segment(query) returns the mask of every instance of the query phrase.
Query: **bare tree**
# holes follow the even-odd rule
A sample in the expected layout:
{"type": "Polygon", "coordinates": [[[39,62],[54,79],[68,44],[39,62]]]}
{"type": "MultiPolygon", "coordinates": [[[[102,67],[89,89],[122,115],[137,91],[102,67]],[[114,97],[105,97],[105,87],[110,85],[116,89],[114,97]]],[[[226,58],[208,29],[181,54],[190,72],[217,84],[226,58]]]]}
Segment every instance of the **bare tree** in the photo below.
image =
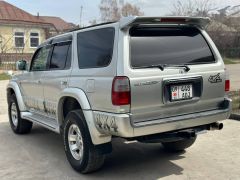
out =
{"type": "Polygon", "coordinates": [[[124,4],[123,2],[116,0],[101,0],[101,2],[99,6],[101,17],[101,21],[104,22],[116,21],[120,19],[122,17],[124,17],[134,15],[132,16],[142,15],[144,14],[140,9],[139,7],[130,3],[126,3],[124,4]]]}
{"type": "Polygon", "coordinates": [[[232,29],[232,32],[227,35],[228,36],[232,36],[230,37],[234,40],[230,41],[229,42],[230,38],[227,38],[226,41],[223,41],[224,43],[229,44],[226,48],[227,51],[228,49],[228,56],[230,56],[236,58],[240,58],[240,32],[239,17],[225,17],[223,21],[223,22],[227,27],[232,29]],[[230,51],[232,52],[229,52],[230,51]]]}
{"type": "MultiPolygon", "coordinates": [[[[0,62],[6,61],[14,61],[23,56],[25,51],[27,42],[29,42],[30,38],[30,36],[26,36],[25,41],[23,43],[23,47],[19,48],[16,48],[14,44],[13,45],[14,34],[7,38],[0,34],[0,62]],[[15,52],[15,55],[13,56],[14,55],[9,56],[10,53],[14,54],[13,52],[15,52]]],[[[29,34],[30,30],[26,30],[25,28],[24,33],[25,34],[29,34]]]]}
{"type": "Polygon", "coordinates": [[[125,17],[130,16],[140,16],[145,14],[142,12],[141,12],[140,8],[136,6],[129,3],[126,3],[126,5],[125,3],[121,9],[121,15],[125,17]]]}
{"type": "Polygon", "coordinates": [[[8,47],[9,42],[13,39],[14,35],[13,35],[10,37],[6,39],[5,37],[4,39],[4,36],[0,34],[0,54],[2,54],[6,53],[12,49],[14,48],[12,47],[8,47]]]}
{"type": "Polygon", "coordinates": [[[195,0],[197,9],[196,10],[196,14],[194,15],[199,16],[209,16],[209,12],[213,9],[214,9],[215,4],[214,4],[213,0],[195,0]]]}
{"type": "Polygon", "coordinates": [[[101,2],[99,6],[101,17],[101,21],[104,22],[115,21],[119,19],[120,17],[120,11],[119,6],[117,0],[101,0],[101,2]]]}
{"type": "Polygon", "coordinates": [[[177,16],[208,16],[210,10],[212,10],[214,5],[213,2],[213,0],[189,0],[183,1],[177,0],[179,1],[175,1],[172,6],[172,11],[170,15],[177,16]]]}
{"type": "Polygon", "coordinates": [[[1,65],[3,61],[6,54],[7,53],[13,49],[13,48],[11,45],[10,47],[8,46],[9,42],[13,39],[13,36],[10,37],[6,39],[1,33],[0,36],[0,63],[1,65]]]}

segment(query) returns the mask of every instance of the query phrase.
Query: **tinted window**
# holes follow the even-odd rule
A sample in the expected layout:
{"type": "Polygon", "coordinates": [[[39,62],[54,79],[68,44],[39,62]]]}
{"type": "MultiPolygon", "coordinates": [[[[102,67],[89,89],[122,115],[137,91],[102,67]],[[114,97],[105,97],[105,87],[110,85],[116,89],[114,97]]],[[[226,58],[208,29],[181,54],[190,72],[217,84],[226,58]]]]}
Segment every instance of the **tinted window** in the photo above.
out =
{"type": "Polygon", "coordinates": [[[62,43],[54,45],[51,59],[50,64],[50,69],[60,69],[58,70],[69,68],[70,66],[71,57],[69,57],[70,55],[71,50],[70,47],[70,43],[68,42],[64,43],[62,43]]]}
{"type": "Polygon", "coordinates": [[[78,55],[79,67],[82,68],[91,68],[102,67],[106,66],[110,63],[112,56],[114,40],[114,29],[112,28],[107,28],[103,29],[95,30],[84,32],[82,32],[78,34],[78,55]]]}
{"type": "Polygon", "coordinates": [[[72,55],[72,44],[69,45],[69,46],[67,58],[66,65],[65,64],[65,69],[69,69],[71,67],[72,55]]]}
{"type": "Polygon", "coordinates": [[[34,56],[32,61],[31,70],[34,71],[42,71],[46,70],[47,66],[47,61],[49,53],[51,48],[49,47],[43,47],[37,51],[34,56]]]}
{"type": "Polygon", "coordinates": [[[183,28],[161,28],[141,27],[131,28],[130,34],[131,38],[131,64],[133,68],[136,67],[161,64],[192,64],[211,63],[215,62],[213,55],[206,41],[203,37],[198,29],[189,27],[183,28]]]}

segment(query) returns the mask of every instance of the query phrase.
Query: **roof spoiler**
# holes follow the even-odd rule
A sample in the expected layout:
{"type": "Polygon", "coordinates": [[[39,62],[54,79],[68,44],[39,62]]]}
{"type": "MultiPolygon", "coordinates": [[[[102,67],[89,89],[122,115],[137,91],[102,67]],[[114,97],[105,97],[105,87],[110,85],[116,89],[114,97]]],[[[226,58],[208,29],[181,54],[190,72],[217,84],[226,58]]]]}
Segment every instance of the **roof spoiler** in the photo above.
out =
{"type": "Polygon", "coordinates": [[[175,25],[188,25],[197,26],[201,28],[205,28],[210,22],[210,18],[206,17],[186,17],[182,16],[174,17],[176,16],[164,17],[143,17],[135,16],[131,16],[129,17],[125,17],[120,20],[120,29],[123,30],[127,29],[129,27],[142,24],[146,25],[150,24],[151,25],[170,24],[175,25]]]}

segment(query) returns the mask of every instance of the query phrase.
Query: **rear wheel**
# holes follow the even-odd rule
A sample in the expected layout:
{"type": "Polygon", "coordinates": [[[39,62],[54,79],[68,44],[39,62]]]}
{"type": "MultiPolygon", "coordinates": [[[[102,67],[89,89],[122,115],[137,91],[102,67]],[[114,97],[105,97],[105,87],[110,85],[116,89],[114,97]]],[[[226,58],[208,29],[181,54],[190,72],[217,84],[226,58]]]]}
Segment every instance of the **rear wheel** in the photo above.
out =
{"type": "Polygon", "coordinates": [[[69,112],[65,120],[63,131],[63,135],[65,150],[66,155],[69,162],[74,169],[79,172],[83,173],[87,173],[92,172],[97,170],[104,164],[105,156],[97,150],[93,144],[92,143],[89,131],[82,112],[81,110],[76,110],[69,112]]]}
{"type": "Polygon", "coordinates": [[[10,126],[14,133],[19,134],[25,134],[30,132],[32,128],[32,122],[29,121],[21,118],[20,113],[20,112],[17,101],[15,94],[12,94],[9,100],[8,110],[10,126]]]}
{"type": "Polygon", "coordinates": [[[196,137],[192,137],[194,138],[185,139],[177,141],[169,142],[163,142],[162,144],[166,150],[173,152],[177,152],[182,151],[188,148],[193,145],[196,140],[196,137]]]}

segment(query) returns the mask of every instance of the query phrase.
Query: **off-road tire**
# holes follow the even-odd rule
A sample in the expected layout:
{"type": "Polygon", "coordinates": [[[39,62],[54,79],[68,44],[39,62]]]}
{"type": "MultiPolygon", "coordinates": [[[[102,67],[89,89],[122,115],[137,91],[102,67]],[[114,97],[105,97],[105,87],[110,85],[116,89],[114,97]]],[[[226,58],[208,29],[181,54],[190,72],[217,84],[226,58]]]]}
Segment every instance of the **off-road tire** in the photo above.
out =
{"type": "Polygon", "coordinates": [[[65,152],[68,160],[71,166],[77,171],[83,174],[92,172],[97,170],[102,167],[103,163],[104,165],[105,156],[95,148],[91,140],[90,134],[82,111],[80,110],[76,110],[69,112],[64,121],[62,135],[63,133],[64,146],[65,152]],[[83,154],[80,160],[75,159],[71,152],[69,145],[68,139],[68,135],[70,127],[73,124],[78,126],[80,130],[82,137],[83,150],[83,154]]]}
{"type": "Polygon", "coordinates": [[[12,94],[9,99],[8,102],[8,110],[9,120],[11,128],[12,129],[14,133],[19,134],[26,134],[30,132],[32,128],[32,122],[29,121],[21,118],[20,112],[17,100],[15,94],[12,94]],[[16,109],[16,114],[17,122],[16,126],[13,122],[12,116],[12,112],[11,110],[13,105],[15,105],[16,109]]]}
{"type": "Polygon", "coordinates": [[[169,142],[163,142],[162,144],[167,151],[174,152],[179,152],[184,150],[188,148],[193,145],[196,140],[196,137],[192,137],[194,138],[185,139],[177,141],[169,142]]]}

